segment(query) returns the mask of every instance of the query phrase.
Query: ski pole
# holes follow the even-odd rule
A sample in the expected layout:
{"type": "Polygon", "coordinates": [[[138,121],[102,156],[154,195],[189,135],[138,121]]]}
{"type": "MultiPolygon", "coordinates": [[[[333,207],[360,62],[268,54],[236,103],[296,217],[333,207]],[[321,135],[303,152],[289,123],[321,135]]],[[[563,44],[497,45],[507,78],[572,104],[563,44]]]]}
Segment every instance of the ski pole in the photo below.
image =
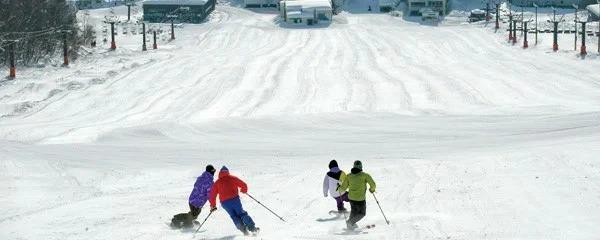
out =
{"type": "Polygon", "coordinates": [[[207,220],[211,215],[213,212],[214,211],[210,211],[206,218],[204,220],[197,229],[194,233],[194,237],[195,235],[200,229],[207,220]]]}
{"type": "Polygon", "coordinates": [[[276,216],[281,220],[284,222],[286,222],[283,218],[274,212],[259,201],[249,194],[248,193],[244,193],[248,196],[269,211],[276,216]]]}
{"type": "Polygon", "coordinates": [[[388,225],[390,224],[390,222],[385,215],[377,198],[375,194],[373,192],[372,194],[383,216],[385,220],[388,225]]]}

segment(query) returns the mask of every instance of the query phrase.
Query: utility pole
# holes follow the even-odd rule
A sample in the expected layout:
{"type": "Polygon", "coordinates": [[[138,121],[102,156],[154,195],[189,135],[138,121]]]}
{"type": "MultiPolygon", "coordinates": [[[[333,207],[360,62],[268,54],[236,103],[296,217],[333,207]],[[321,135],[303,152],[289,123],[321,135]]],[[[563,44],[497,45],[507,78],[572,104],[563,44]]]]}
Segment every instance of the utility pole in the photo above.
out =
{"type": "Polygon", "coordinates": [[[557,39],[558,33],[558,21],[554,21],[553,24],[553,51],[557,52],[559,48],[558,47],[557,39]]]}
{"type": "Polygon", "coordinates": [[[585,42],[586,32],[585,27],[586,29],[586,21],[580,21],[578,22],[582,24],[582,36],[581,43],[580,54],[583,58],[587,54],[585,42]]]}
{"type": "Polygon", "coordinates": [[[513,37],[512,32],[512,21],[513,17],[511,4],[511,0],[508,0],[508,4],[507,7],[508,5],[509,15],[509,41],[512,41],[513,37]]]}
{"type": "Polygon", "coordinates": [[[486,2],[486,22],[489,22],[491,18],[490,15],[490,4],[489,0],[487,1],[486,2]]]}
{"type": "MultiPolygon", "coordinates": [[[[283,12],[284,20],[287,24],[288,20],[287,15],[286,4],[287,6],[286,2],[288,1],[283,1],[283,12]]],[[[280,2],[281,4],[281,1],[280,2]]]]}
{"type": "Polygon", "coordinates": [[[517,31],[516,27],[517,25],[518,19],[513,19],[513,36],[512,43],[513,45],[517,43],[517,36],[516,31],[517,31]]]}
{"type": "Polygon", "coordinates": [[[174,20],[172,17],[171,22],[171,40],[174,40],[175,39],[174,26],[174,20]]]}
{"type": "Polygon", "coordinates": [[[111,23],[111,49],[114,50],[116,49],[116,45],[114,31],[114,26],[115,22],[111,22],[110,25],[111,23]]]}
{"type": "Polygon", "coordinates": [[[524,8],[525,7],[521,6],[521,28],[522,32],[521,32],[523,35],[523,30],[524,24],[523,19],[524,21],[524,8]]]}
{"type": "Polygon", "coordinates": [[[157,40],[156,34],[156,30],[153,30],[153,49],[157,49],[157,43],[156,38],[157,40]]]}
{"type": "Polygon", "coordinates": [[[513,40],[512,27],[513,19],[513,15],[511,14],[509,14],[509,42],[513,40]]]}
{"type": "Polygon", "coordinates": [[[522,21],[523,23],[524,28],[523,29],[524,36],[523,43],[523,47],[524,49],[528,48],[527,31],[528,31],[527,29],[527,25],[529,21],[522,21]]]}
{"type": "Polygon", "coordinates": [[[574,4],[571,5],[575,8],[575,18],[574,23],[575,21],[575,26],[574,43],[574,51],[578,50],[577,49],[577,33],[578,35],[577,27],[577,23],[578,19],[577,15],[578,11],[578,5],[574,4]]]}
{"type": "Polygon", "coordinates": [[[146,23],[142,22],[143,32],[143,40],[142,51],[146,51],[147,50],[146,43],[146,29],[145,24],[146,23]]]}
{"type": "MultiPolygon", "coordinates": [[[[600,55],[600,16],[598,16],[598,30],[597,34],[598,38],[598,52],[600,55]]],[[[598,12],[600,13],[600,0],[596,0],[598,8],[598,12]]]]}
{"type": "Polygon", "coordinates": [[[16,41],[10,41],[8,47],[9,45],[9,59],[10,65],[9,74],[9,78],[13,79],[16,78],[15,56],[15,49],[16,41]]]}
{"type": "Polygon", "coordinates": [[[498,2],[496,5],[496,13],[495,28],[496,30],[499,29],[499,13],[500,5],[498,2]]]}
{"type": "Polygon", "coordinates": [[[67,36],[67,31],[63,31],[63,66],[68,66],[69,64],[68,53],[67,36]]]}
{"type": "Polygon", "coordinates": [[[539,44],[538,43],[538,5],[534,3],[533,2],[533,6],[535,7],[535,45],[539,44]]]}
{"type": "Polygon", "coordinates": [[[132,3],[131,2],[127,2],[126,5],[128,10],[127,19],[128,23],[130,20],[131,13],[131,9],[132,3]]]}

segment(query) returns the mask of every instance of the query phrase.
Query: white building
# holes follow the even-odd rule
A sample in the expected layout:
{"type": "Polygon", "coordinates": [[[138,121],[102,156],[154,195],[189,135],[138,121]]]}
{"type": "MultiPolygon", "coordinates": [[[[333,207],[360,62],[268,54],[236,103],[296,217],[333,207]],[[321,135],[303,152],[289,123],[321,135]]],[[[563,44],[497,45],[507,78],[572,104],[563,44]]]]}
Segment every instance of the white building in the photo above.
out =
{"type": "Polygon", "coordinates": [[[321,21],[331,21],[333,14],[332,3],[328,0],[287,0],[280,2],[280,12],[285,22],[292,23],[298,23],[315,24],[321,21]]]}
{"type": "Polygon", "coordinates": [[[446,15],[447,11],[447,0],[407,0],[408,13],[411,15],[421,15],[421,12],[426,9],[430,9],[434,11],[439,12],[440,15],[446,15]]]}

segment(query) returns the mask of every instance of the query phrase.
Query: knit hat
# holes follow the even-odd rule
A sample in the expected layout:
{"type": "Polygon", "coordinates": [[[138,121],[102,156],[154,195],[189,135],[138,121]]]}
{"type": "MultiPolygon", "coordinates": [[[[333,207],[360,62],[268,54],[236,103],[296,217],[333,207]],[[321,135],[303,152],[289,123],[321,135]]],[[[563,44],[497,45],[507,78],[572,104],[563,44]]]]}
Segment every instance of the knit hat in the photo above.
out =
{"type": "Polygon", "coordinates": [[[362,165],[361,161],[357,160],[356,160],[353,165],[353,167],[358,169],[362,170],[362,165]]]}
{"type": "Polygon", "coordinates": [[[331,169],[331,168],[338,167],[338,164],[336,160],[331,160],[329,163],[328,167],[331,169]]]}
{"type": "Polygon", "coordinates": [[[213,173],[217,170],[211,165],[207,165],[206,167],[206,171],[210,173],[215,174],[213,173]]]}
{"type": "Polygon", "coordinates": [[[228,172],[229,171],[227,167],[226,166],[222,166],[221,170],[219,171],[224,171],[228,172]]]}

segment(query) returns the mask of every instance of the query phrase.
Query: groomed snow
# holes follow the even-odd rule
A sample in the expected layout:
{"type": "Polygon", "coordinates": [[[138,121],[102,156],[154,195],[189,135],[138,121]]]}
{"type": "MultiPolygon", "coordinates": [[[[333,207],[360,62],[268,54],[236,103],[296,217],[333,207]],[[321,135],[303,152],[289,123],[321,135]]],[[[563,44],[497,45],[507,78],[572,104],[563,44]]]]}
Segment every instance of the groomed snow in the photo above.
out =
{"type": "MultiPolygon", "coordinates": [[[[201,174],[206,164],[224,165],[249,184],[249,192],[287,220],[282,222],[244,195],[241,201],[262,230],[259,239],[554,239],[587,240],[599,237],[600,211],[600,59],[593,52],[583,61],[572,51],[553,52],[543,45],[526,50],[506,44],[504,35],[481,25],[451,24],[452,16],[436,28],[384,14],[352,14],[344,11],[327,27],[286,28],[279,25],[277,12],[255,12],[220,3],[207,23],[176,28],[176,41],[160,42],[159,49],[141,53],[141,35],[117,35],[118,50],[110,53],[105,45],[66,68],[51,66],[18,70],[18,79],[0,83],[0,239],[193,239],[193,232],[172,230],[166,224],[174,214],[187,211],[187,198],[196,177],[201,174]],[[322,196],[321,183],[330,159],[337,159],[347,172],[354,160],[363,160],[364,167],[378,183],[377,196],[392,223],[387,227],[372,197],[367,196],[367,217],[358,224],[375,223],[377,227],[365,234],[351,235],[343,231],[343,220],[331,218],[327,212],[335,207],[334,200],[322,196]]],[[[221,208],[207,222],[195,239],[244,239],[221,208]]],[[[103,19],[104,10],[93,10],[91,18],[103,19]]]]}

